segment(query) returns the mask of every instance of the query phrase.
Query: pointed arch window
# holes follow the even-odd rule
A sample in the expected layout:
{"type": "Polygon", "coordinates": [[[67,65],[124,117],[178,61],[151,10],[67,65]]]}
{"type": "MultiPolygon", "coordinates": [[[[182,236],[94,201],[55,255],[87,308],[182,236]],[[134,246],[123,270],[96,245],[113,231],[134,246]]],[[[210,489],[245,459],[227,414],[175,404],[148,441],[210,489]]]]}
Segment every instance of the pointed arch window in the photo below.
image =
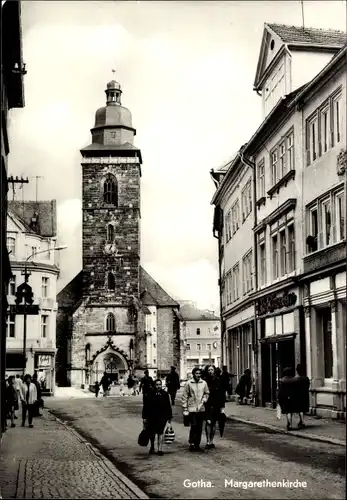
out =
{"type": "Polygon", "coordinates": [[[107,286],[108,290],[115,290],[115,278],[113,273],[111,272],[109,272],[107,276],[107,286]]]}
{"type": "Polygon", "coordinates": [[[108,224],[107,227],[107,243],[113,243],[114,239],[115,233],[114,225],[112,224],[108,224]]]}
{"type": "Polygon", "coordinates": [[[110,174],[109,173],[104,182],[103,189],[103,197],[104,203],[118,206],[118,189],[117,182],[114,176],[110,174]]]}
{"type": "Polygon", "coordinates": [[[106,319],[106,331],[109,332],[115,332],[116,328],[116,326],[115,317],[113,313],[108,313],[106,319]]]}

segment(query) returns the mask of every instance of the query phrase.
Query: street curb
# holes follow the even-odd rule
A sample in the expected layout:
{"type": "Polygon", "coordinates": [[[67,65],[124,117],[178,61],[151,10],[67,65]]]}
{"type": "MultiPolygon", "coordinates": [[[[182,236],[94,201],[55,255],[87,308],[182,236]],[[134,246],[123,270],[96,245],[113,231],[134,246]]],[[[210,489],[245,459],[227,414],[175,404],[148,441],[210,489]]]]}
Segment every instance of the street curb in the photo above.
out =
{"type": "Polygon", "coordinates": [[[306,433],[301,433],[294,430],[289,431],[284,428],[277,427],[270,424],[256,422],[238,417],[231,415],[227,415],[228,419],[262,428],[270,430],[277,433],[291,435],[313,441],[315,441],[346,447],[346,442],[344,441],[332,438],[318,436],[318,435],[306,433]]]}
{"type": "Polygon", "coordinates": [[[73,428],[57,417],[52,411],[47,409],[47,410],[55,419],[58,422],[62,425],[71,433],[82,443],[90,449],[103,463],[110,473],[114,474],[137,498],[145,500],[149,500],[149,498],[146,494],[124,475],[118,470],[110,460],[106,457],[93,445],[87,440],[83,437],[73,428]]]}

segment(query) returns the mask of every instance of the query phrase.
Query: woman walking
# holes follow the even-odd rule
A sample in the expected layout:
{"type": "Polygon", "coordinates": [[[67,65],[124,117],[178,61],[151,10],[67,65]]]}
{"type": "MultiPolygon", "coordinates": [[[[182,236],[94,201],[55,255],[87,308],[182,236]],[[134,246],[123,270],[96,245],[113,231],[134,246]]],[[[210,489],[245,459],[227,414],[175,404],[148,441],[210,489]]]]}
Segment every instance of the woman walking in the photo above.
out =
{"type": "Polygon", "coordinates": [[[246,369],[240,378],[239,382],[235,390],[235,393],[239,395],[239,404],[243,404],[248,398],[250,394],[252,383],[251,371],[250,369],[246,369]]]}
{"type": "Polygon", "coordinates": [[[164,430],[167,423],[171,423],[172,415],[172,410],[169,395],[167,392],[162,389],[162,381],[158,378],[154,383],[154,391],[145,394],[142,415],[144,425],[147,427],[149,434],[151,443],[149,453],[152,454],[155,452],[155,438],[157,435],[157,452],[159,456],[163,455],[162,447],[164,430]]]}
{"type": "Polygon", "coordinates": [[[206,440],[206,444],[205,449],[214,449],[215,447],[213,442],[215,433],[216,425],[225,406],[225,392],[223,382],[217,374],[218,373],[214,366],[210,365],[207,369],[206,381],[209,389],[209,396],[205,406],[205,416],[206,422],[205,426],[206,440]]]}
{"type": "Polygon", "coordinates": [[[8,379],[8,385],[6,389],[6,401],[7,413],[11,421],[11,428],[15,427],[14,419],[15,421],[15,411],[18,410],[18,394],[15,385],[15,377],[11,375],[8,379]]]}
{"type": "Polygon", "coordinates": [[[294,409],[294,383],[293,372],[292,368],[285,368],[283,371],[283,376],[279,383],[278,402],[280,406],[282,413],[286,415],[287,419],[287,430],[292,430],[292,416],[294,409]]]}
{"type": "Polygon", "coordinates": [[[24,381],[21,387],[22,414],[22,427],[25,427],[26,416],[28,412],[28,419],[29,427],[32,428],[33,426],[32,422],[33,420],[35,404],[37,401],[37,390],[35,384],[31,381],[31,377],[28,373],[24,378],[24,381]]]}
{"type": "Polygon", "coordinates": [[[309,378],[305,374],[304,367],[300,364],[298,364],[296,370],[297,374],[294,378],[294,396],[294,407],[293,409],[295,413],[298,413],[299,418],[298,429],[305,428],[304,417],[304,413],[309,413],[309,392],[310,382],[309,378]]]}

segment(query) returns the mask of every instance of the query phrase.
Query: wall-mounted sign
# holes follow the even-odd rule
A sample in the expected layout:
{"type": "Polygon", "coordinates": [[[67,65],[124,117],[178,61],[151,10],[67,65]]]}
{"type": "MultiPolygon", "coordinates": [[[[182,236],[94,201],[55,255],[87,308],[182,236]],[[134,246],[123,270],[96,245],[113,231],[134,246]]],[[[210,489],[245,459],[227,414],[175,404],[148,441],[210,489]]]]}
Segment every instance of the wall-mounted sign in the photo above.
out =
{"type": "Polygon", "coordinates": [[[291,293],[287,293],[281,296],[277,296],[276,294],[272,294],[264,297],[259,298],[256,304],[257,310],[257,315],[261,316],[266,314],[271,313],[278,309],[293,307],[296,303],[297,299],[297,295],[292,292],[291,293]]]}
{"type": "Polygon", "coordinates": [[[47,367],[51,365],[51,356],[47,355],[39,355],[38,358],[38,366],[41,367],[47,367]]]}

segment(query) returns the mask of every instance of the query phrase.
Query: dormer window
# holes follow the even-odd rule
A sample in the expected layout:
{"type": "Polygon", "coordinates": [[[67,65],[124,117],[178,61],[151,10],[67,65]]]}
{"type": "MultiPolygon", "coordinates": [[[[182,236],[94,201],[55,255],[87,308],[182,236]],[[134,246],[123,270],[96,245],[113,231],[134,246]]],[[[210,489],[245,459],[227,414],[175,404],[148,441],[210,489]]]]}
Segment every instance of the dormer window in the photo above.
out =
{"type": "Polygon", "coordinates": [[[112,205],[118,205],[118,189],[117,182],[114,176],[110,174],[109,174],[105,180],[104,182],[103,189],[103,197],[104,203],[112,205]]]}

